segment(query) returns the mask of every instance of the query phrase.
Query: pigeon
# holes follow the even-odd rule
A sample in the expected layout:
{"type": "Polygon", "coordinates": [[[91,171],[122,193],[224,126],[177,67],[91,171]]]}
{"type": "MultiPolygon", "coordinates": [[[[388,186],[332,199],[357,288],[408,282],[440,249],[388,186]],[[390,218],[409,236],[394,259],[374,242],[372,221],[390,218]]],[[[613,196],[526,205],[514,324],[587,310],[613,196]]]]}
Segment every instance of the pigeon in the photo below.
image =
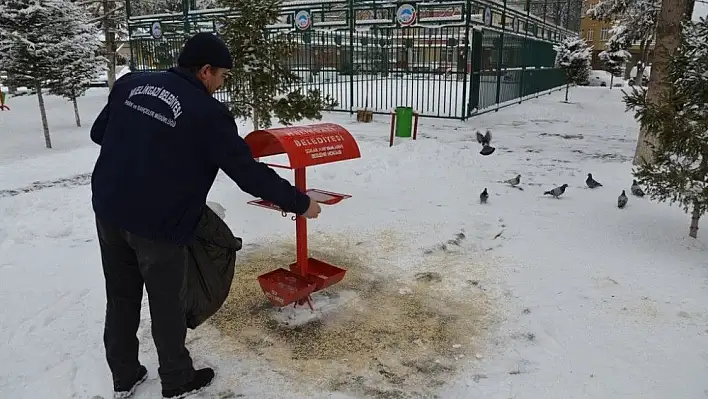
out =
{"type": "Polygon", "coordinates": [[[590,188],[592,189],[603,186],[602,185],[602,184],[593,179],[592,174],[590,173],[588,173],[586,181],[586,185],[590,188]]]}
{"type": "Polygon", "coordinates": [[[478,142],[484,146],[489,146],[491,141],[491,131],[487,130],[484,136],[478,131],[476,133],[476,137],[478,142]]]}
{"type": "Polygon", "coordinates": [[[480,195],[480,203],[484,204],[486,203],[489,196],[488,192],[486,187],[480,195]]]}
{"type": "Polygon", "coordinates": [[[495,147],[490,147],[492,146],[485,145],[480,152],[481,155],[485,156],[490,155],[495,151],[495,147]]]}
{"type": "Polygon", "coordinates": [[[641,188],[638,184],[636,180],[633,180],[631,188],[631,193],[636,196],[639,197],[643,197],[645,194],[641,188]]]}
{"type": "Polygon", "coordinates": [[[625,193],[625,190],[622,190],[622,192],[618,198],[617,202],[618,208],[622,209],[623,208],[625,207],[628,201],[628,198],[625,193]]]}
{"type": "Polygon", "coordinates": [[[480,152],[480,154],[485,156],[490,155],[495,151],[494,147],[490,146],[491,138],[492,140],[491,133],[488,129],[485,134],[486,135],[482,135],[478,130],[476,133],[476,137],[478,142],[482,145],[482,149],[480,152]]]}
{"type": "Polygon", "coordinates": [[[521,175],[520,174],[513,178],[502,182],[505,183],[506,183],[512,186],[513,187],[517,186],[520,182],[521,175]]]}
{"type": "Polygon", "coordinates": [[[544,192],[544,195],[550,195],[554,197],[555,198],[557,198],[565,192],[565,189],[569,186],[566,184],[561,185],[563,186],[556,187],[551,190],[544,192]]]}

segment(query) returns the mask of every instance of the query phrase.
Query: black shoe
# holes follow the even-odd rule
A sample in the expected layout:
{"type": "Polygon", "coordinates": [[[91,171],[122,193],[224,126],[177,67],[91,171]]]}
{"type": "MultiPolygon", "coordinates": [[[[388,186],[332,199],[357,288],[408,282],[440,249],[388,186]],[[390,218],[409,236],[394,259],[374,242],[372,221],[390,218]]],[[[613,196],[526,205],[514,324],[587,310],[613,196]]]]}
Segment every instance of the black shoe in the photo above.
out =
{"type": "Polygon", "coordinates": [[[180,399],[199,392],[211,384],[215,375],[213,369],[209,368],[204,368],[196,371],[195,370],[193,379],[183,386],[178,388],[166,390],[163,389],[162,394],[164,398],[175,399],[180,399]]]}
{"type": "Polygon", "coordinates": [[[146,380],[147,376],[147,369],[141,365],[132,384],[123,386],[114,385],[114,399],[125,399],[130,397],[134,392],[137,386],[146,380]]]}

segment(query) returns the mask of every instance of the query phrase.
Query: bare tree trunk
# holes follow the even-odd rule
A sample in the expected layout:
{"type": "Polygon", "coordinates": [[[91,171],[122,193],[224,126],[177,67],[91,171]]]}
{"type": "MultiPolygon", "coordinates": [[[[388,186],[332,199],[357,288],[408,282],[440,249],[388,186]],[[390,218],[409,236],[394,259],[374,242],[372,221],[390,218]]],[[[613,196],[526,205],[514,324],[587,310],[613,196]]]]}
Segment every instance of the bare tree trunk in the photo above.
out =
{"type": "Polygon", "coordinates": [[[258,113],[256,109],[253,109],[252,116],[252,122],[254,131],[259,130],[259,126],[258,113]]]}
{"type": "Polygon", "coordinates": [[[565,101],[567,104],[568,100],[569,94],[569,89],[570,83],[568,83],[566,84],[565,97],[565,101]]]}
{"type": "Polygon", "coordinates": [[[111,90],[115,81],[116,63],[116,30],[113,19],[113,10],[115,7],[115,2],[111,0],[102,0],[103,23],[103,27],[105,39],[105,51],[108,62],[107,80],[109,91],[111,90]]]}
{"type": "Polygon", "coordinates": [[[51,149],[52,147],[47,118],[45,105],[43,97],[41,84],[39,80],[35,83],[35,87],[37,91],[37,95],[40,111],[43,130],[45,141],[46,148],[51,149]]]}
{"type": "MultiPolygon", "coordinates": [[[[647,100],[655,103],[669,84],[666,80],[668,62],[672,54],[678,47],[681,35],[681,24],[686,8],[686,0],[662,0],[662,5],[658,17],[656,35],[656,42],[647,93],[647,100]]],[[[643,162],[653,163],[653,151],[651,146],[656,142],[655,137],[647,134],[646,127],[642,126],[640,130],[636,149],[633,164],[637,165],[643,162]]]]}
{"type": "Polygon", "coordinates": [[[81,124],[79,111],[77,102],[77,98],[74,96],[72,99],[75,115],[75,119],[77,127],[81,127],[81,124]]]}
{"type": "MultiPolygon", "coordinates": [[[[252,119],[253,131],[259,130],[258,113],[256,109],[254,107],[252,114],[252,119]]],[[[259,161],[259,157],[255,157],[253,158],[257,161],[259,161]]]]}
{"type": "Polygon", "coordinates": [[[610,87],[611,90],[613,86],[614,74],[611,74],[610,87]]]}
{"type": "Polygon", "coordinates": [[[693,238],[697,238],[697,234],[699,229],[698,225],[701,215],[698,204],[694,204],[689,232],[689,236],[693,238]]]}
{"type": "Polygon", "coordinates": [[[684,22],[691,22],[693,13],[695,4],[695,0],[688,0],[686,6],[686,10],[684,16],[684,22]]]}
{"type": "MultiPolygon", "coordinates": [[[[9,84],[8,87],[8,93],[11,94],[16,94],[17,88],[17,86],[13,84],[9,84]]],[[[9,79],[12,83],[13,79],[12,74],[7,74],[10,75],[7,77],[11,79],[9,79]]]]}

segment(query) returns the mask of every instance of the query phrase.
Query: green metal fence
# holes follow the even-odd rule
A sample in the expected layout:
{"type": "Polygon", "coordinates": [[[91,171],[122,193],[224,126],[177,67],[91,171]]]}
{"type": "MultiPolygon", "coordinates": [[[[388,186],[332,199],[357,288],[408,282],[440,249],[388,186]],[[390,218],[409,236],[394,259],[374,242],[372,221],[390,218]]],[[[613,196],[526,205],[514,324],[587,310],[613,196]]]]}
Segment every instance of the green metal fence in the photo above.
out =
{"type": "MultiPolygon", "coordinates": [[[[522,10],[488,0],[427,1],[423,3],[379,3],[367,1],[330,0],[322,3],[283,2],[283,22],[268,28],[275,34],[287,34],[298,44],[298,51],[286,61],[289,68],[302,79],[298,86],[317,89],[324,95],[330,95],[339,103],[334,110],[350,112],[365,108],[377,113],[388,113],[397,106],[411,106],[423,116],[462,119],[512,103],[517,102],[564,84],[564,74],[554,67],[555,53],[552,48],[553,43],[574,32],[533,15],[528,0],[522,10]],[[413,26],[402,26],[395,13],[402,4],[407,4],[416,9],[418,19],[413,26]],[[302,30],[296,27],[295,15],[302,17],[303,11],[310,20],[309,28],[302,30]]],[[[128,23],[132,53],[131,66],[133,70],[163,70],[175,65],[177,56],[186,37],[200,31],[217,32],[216,18],[235,14],[228,10],[199,10],[188,9],[172,14],[129,16],[128,23]]],[[[228,90],[222,90],[214,95],[222,101],[228,101],[228,90]]]]}

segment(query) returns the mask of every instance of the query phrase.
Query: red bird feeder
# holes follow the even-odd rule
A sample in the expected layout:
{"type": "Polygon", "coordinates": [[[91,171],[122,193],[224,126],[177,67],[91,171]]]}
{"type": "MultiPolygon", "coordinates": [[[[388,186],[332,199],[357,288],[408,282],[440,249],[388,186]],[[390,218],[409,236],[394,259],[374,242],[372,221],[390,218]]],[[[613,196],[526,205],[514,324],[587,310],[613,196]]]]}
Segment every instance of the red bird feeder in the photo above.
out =
{"type": "MultiPolygon", "coordinates": [[[[245,138],[254,158],[259,158],[287,153],[289,165],[267,164],[270,166],[295,170],[295,187],[307,193],[320,204],[333,205],[352,196],[315,189],[306,189],[306,167],[352,159],[360,158],[360,150],[353,136],[344,128],[335,124],[326,123],[315,125],[258,130],[250,133],[245,138]]],[[[289,265],[289,269],[280,268],[259,276],[258,281],[265,295],[272,304],[281,307],[294,303],[299,304],[306,302],[312,310],[310,294],[319,291],[339,282],[344,278],[346,270],[319,260],[309,257],[307,243],[307,225],[306,218],[302,216],[294,217],[296,224],[296,236],[297,258],[295,263],[289,265]]],[[[274,204],[264,200],[254,200],[247,203],[275,210],[285,213],[274,204]]]]}

